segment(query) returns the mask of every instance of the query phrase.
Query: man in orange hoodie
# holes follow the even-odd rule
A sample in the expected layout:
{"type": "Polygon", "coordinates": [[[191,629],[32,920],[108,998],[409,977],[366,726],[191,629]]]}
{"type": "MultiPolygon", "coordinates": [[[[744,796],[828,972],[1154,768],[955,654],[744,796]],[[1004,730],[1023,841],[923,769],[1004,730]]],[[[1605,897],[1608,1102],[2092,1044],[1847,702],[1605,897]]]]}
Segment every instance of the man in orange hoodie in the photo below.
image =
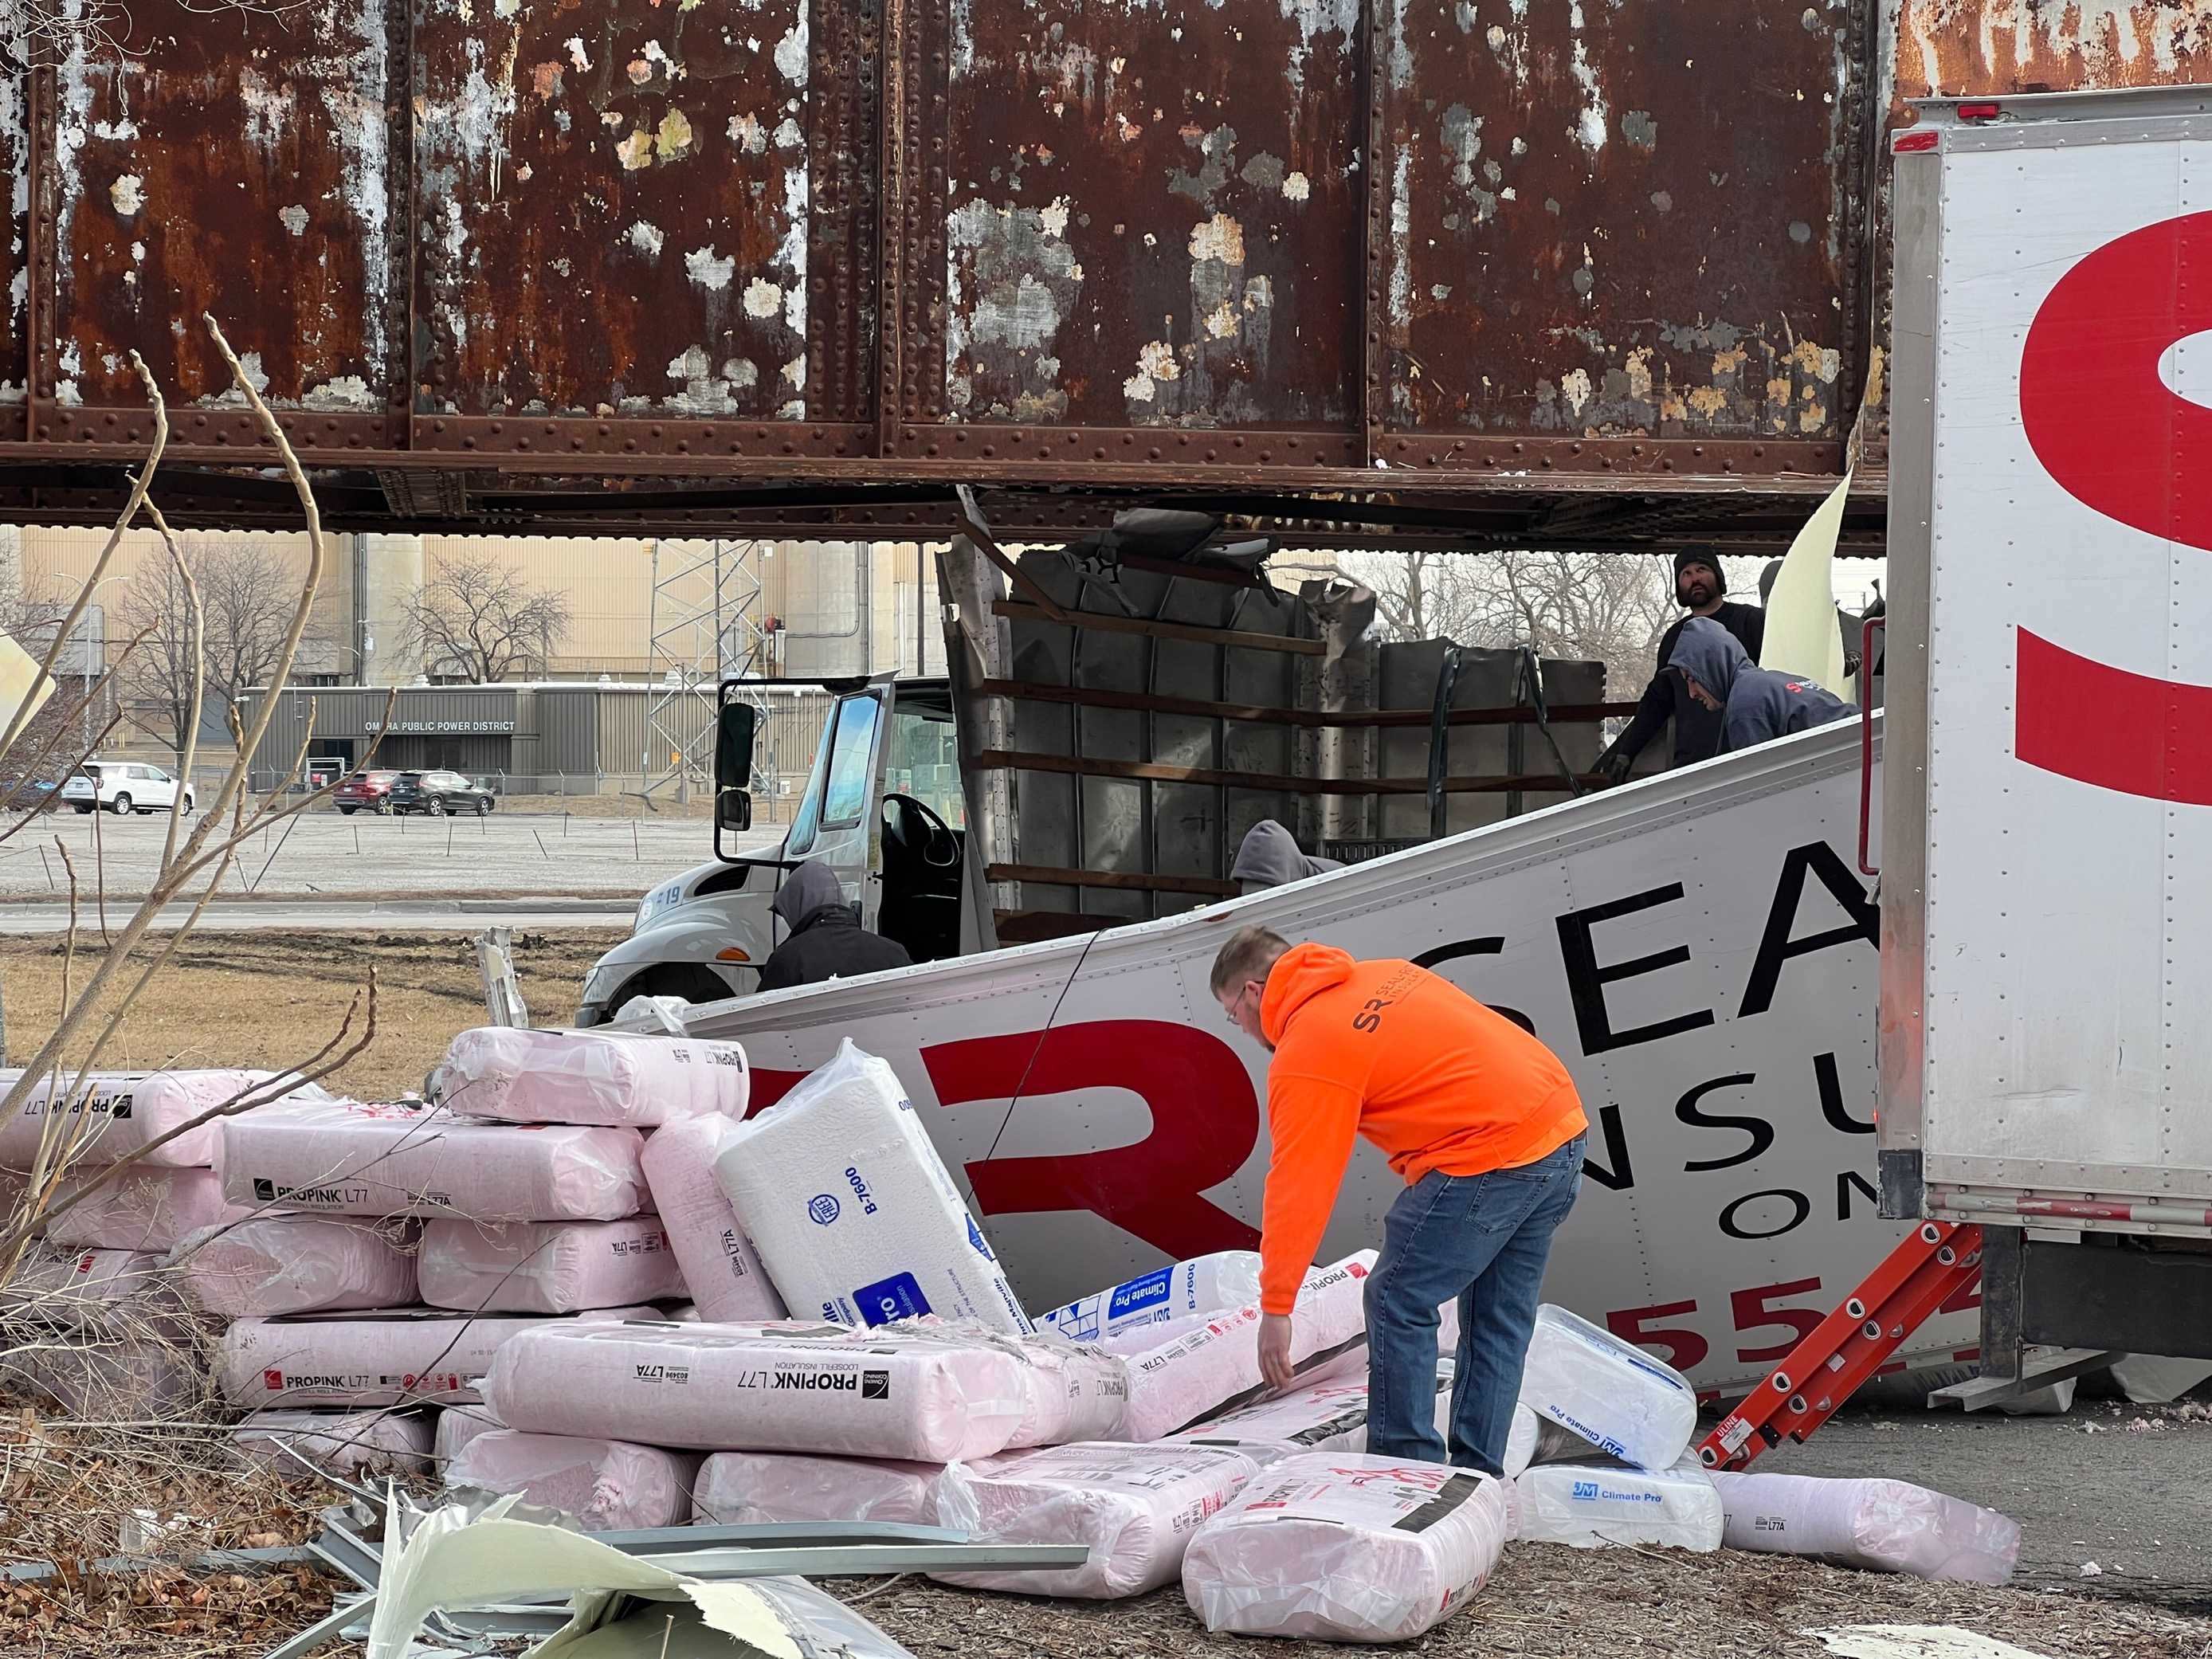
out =
{"type": "Polygon", "coordinates": [[[1346,952],[1249,926],[1232,935],[1215,959],[1210,987],[1232,1024],[1273,1051],[1267,1085],[1272,1156],[1263,1206],[1260,1354],[1262,1374],[1278,1389],[1291,1382],[1292,1307],[1328,1223],[1358,1135],[1377,1146],[1408,1186],[1385,1217],[1383,1246],[1364,1292],[1370,1348],[1368,1449],[1374,1455],[1456,1464],[1499,1474],[1553,1235],[1574,1203],[1581,1178],[1586,1120],[1574,1084],[1559,1060],[1539,1040],[1433,973],[1406,960],[1356,961],[1346,952]],[[1455,1298],[1461,1320],[1449,1448],[1434,1425],[1439,1304],[1455,1298]]]}

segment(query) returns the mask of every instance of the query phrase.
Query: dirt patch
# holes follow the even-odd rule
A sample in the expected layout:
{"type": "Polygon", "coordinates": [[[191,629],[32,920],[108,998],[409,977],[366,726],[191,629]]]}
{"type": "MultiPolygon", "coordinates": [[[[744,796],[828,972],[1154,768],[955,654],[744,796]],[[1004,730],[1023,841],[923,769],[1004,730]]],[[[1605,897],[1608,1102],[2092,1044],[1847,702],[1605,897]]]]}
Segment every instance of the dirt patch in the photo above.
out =
{"type": "MultiPolygon", "coordinates": [[[[351,995],[377,973],[379,1004],[377,1033],[370,1048],[328,1080],[333,1089],[368,1099],[389,1099],[420,1085],[458,1030],[483,1022],[484,1010],[471,938],[468,933],[348,933],[256,931],[210,933],[189,939],[137,1002],[100,1060],[105,1066],[238,1066],[282,1068],[315,1051],[337,1031],[351,995]]],[[[586,970],[627,931],[619,927],[587,927],[519,935],[514,956],[524,996],[535,1020],[564,1020],[573,1015],[586,970]]],[[[59,939],[43,937],[0,940],[0,988],[3,988],[11,1058],[32,1054],[58,1018],[64,963],[59,939]]],[[[79,945],[72,974],[80,987],[105,957],[98,942],[79,945]]],[[[133,955],[132,974],[159,946],[133,955]]]]}

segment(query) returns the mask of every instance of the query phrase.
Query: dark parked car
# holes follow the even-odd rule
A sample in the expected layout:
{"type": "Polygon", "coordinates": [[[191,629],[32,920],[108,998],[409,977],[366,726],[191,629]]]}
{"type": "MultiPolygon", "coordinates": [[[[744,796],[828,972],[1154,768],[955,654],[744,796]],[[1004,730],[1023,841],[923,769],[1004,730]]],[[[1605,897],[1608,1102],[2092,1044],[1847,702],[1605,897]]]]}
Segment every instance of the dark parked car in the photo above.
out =
{"type": "Polygon", "coordinates": [[[386,799],[394,813],[418,812],[434,816],[453,814],[485,815],[493,810],[495,799],[491,792],[449,770],[404,771],[396,775],[386,799]]]}
{"type": "Polygon", "coordinates": [[[390,801],[391,790],[402,774],[392,769],[374,769],[354,774],[342,781],[332,793],[332,799],[339,812],[347,816],[364,808],[387,816],[392,810],[390,801]]]}

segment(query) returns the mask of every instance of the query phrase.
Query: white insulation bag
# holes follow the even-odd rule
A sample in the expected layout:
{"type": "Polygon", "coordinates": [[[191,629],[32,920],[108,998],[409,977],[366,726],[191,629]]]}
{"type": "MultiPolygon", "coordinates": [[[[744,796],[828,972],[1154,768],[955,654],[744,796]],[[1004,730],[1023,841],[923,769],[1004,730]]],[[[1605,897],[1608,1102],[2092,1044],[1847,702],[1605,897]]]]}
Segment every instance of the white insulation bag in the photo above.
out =
{"type": "MultiPolygon", "coordinates": [[[[1132,1441],[1156,1441],[1257,1400],[1264,1391],[1258,1368],[1256,1334],[1261,1311],[1249,1304],[1145,1352],[1129,1356],[1131,1395],[1121,1432],[1132,1441]]],[[[1370,1249],[1310,1275],[1294,1308],[1292,1357],[1293,1373],[1307,1383],[1323,1381],[1346,1365],[1357,1369],[1365,1351],[1364,1285],[1377,1254],[1370,1249]]]]}
{"type": "Polygon", "coordinates": [[[1201,1523],[1231,1501],[1255,1472],[1254,1463],[1237,1452],[1222,1449],[1118,1443],[1078,1444],[1021,1452],[947,1468],[938,1487],[939,1524],[965,1530],[977,1541],[1014,1543],[1079,1543],[1090,1546],[1090,1559],[1079,1569],[930,1573],[942,1582],[977,1588],[1079,1599],[1112,1599],[1143,1594],[1173,1580],[1191,1538],[1201,1523]]]}
{"type": "Polygon", "coordinates": [[[762,1524],[827,1522],[866,1522],[894,1524],[936,1525],[935,1489],[945,1466],[935,1463],[775,1452],[722,1451],[707,1457],[695,1485],[692,1518],[695,1524],[762,1524]]]}
{"type": "Polygon", "coordinates": [[[712,1322],[780,1320],[788,1312],[715,1172],[715,1163],[738,1127],[734,1118],[720,1115],[699,1115],[664,1124],[647,1137],[641,1164],[653,1206],[668,1234],[687,1285],[703,1318],[712,1322]]]}
{"type": "Polygon", "coordinates": [[[581,1435],[614,1423],[647,1443],[706,1449],[788,1450],[939,1462],[1002,1450],[1033,1403],[1020,1362],[1001,1348],[917,1332],[857,1332],[846,1327],[776,1323],[753,1326],[639,1322],[617,1325],[567,1325],[527,1333],[499,1350],[486,1379],[485,1396],[505,1423],[537,1432],[581,1435]]]}
{"type": "Polygon", "coordinates": [[[526,1222],[483,1224],[455,1218],[424,1223],[418,1261],[422,1300],[432,1305],[458,1310],[553,1314],[645,1304],[683,1296],[686,1288],[667,1234],[657,1217],[647,1215],[612,1222],[526,1222]]]}
{"type": "Polygon", "coordinates": [[[1321,1453],[1294,1457],[1260,1474],[1231,1505],[1199,1530],[1182,1565],[1182,1589],[1191,1609],[1209,1631],[1361,1642],[1393,1642],[1419,1636],[1467,1604],[1493,1571],[1515,1523],[1512,1486],[1473,1471],[1358,1455],[1321,1453]]]}
{"type": "Polygon", "coordinates": [[[1711,1476],[1725,1512],[1723,1542],[1730,1548],[1808,1556],[1857,1568],[1994,1585],[2007,1583],[2017,1564],[2021,1533],[2017,1522],[1998,1512],[1909,1483],[1883,1479],[1829,1479],[1778,1474],[1717,1472],[1711,1476]]]}
{"type": "Polygon", "coordinates": [[[1670,1469],[1653,1470],[1622,1466],[1601,1459],[1534,1464],[1515,1478],[1520,1494],[1520,1539],[1580,1547],[1638,1545],[1678,1547],[1707,1553],[1721,1547],[1723,1509],[1712,1478],[1694,1455],[1686,1455],[1670,1469]]]}
{"type": "Polygon", "coordinates": [[[1669,1469],[1681,1458],[1696,1428],[1696,1393],[1684,1376],[1643,1351],[1559,1307],[1543,1304],[1538,1310],[1524,1370],[1519,1403],[1572,1431],[1610,1456],[1645,1469],[1669,1469]]]}
{"type": "Polygon", "coordinates": [[[1099,1342],[1164,1322],[1185,1320],[1245,1305],[1258,1300],[1261,1257],[1254,1251],[1224,1251],[1175,1263],[1085,1297],[1039,1316],[1038,1325],[1076,1341],[1099,1342]]]}
{"type": "Polygon", "coordinates": [[[775,1105],[740,1126],[716,1161],[717,1174],[787,1304],[842,1323],[873,1326],[927,1314],[973,1320],[1012,1334],[1035,1330],[890,1066],[847,1041],[834,1057],[775,1105]]]}
{"type": "Polygon", "coordinates": [[[545,1435],[498,1429],[473,1437],[444,1468],[447,1486],[521,1495],[527,1502],[571,1516],[591,1531],[655,1528],[684,1524],[690,1513],[691,1486],[700,1462],[699,1457],[611,1439],[545,1435]]]}
{"type": "Polygon", "coordinates": [[[463,1031],[453,1042],[442,1064],[439,1097],[458,1113],[518,1122],[649,1127],[702,1112],[742,1117],[749,1101],[749,1070],[744,1049],[735,1042],[611,1030],[552,1030],[493,1026],[463,1031]]]}

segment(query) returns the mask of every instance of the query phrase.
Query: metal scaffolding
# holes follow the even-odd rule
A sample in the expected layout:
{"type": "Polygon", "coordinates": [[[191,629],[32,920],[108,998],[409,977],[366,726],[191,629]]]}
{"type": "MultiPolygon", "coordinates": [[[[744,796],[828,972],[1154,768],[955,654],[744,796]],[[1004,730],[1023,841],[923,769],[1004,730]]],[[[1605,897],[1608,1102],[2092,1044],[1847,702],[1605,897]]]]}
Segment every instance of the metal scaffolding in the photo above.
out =
{"type": "MultiPolygon", "coordinates": [[[[689,799],[691,790],[712,788],[719,683],[728,678],[757,678],[764,670],[760,561],[771,542],[718,539],[706,543],[654,541],[648,619],[648,665],[658,687],[646,718],[646,748],[641,765],[645,795],[666,790],[679,804],[689,799]]],[[[755,744],[753,789],[775,775],[771,738],[755,744]]],[[[743,694],[757,710],[757,730],[769,731],[764,693],[743,694]]]]}

